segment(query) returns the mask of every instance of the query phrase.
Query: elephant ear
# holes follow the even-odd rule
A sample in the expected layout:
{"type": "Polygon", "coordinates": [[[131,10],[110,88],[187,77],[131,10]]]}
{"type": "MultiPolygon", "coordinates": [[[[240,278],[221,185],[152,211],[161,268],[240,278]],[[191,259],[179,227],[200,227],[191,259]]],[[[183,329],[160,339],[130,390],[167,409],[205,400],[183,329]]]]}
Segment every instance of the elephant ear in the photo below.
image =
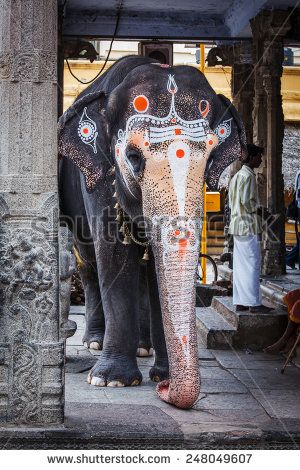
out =
{"type": "Polygon", "coordinates": [[[212,152],[207,164],[205,177],[207,185],[210,190],[217,190],[220,177],[224,170],[233,162],[238,159],[244,160],[246,156],[247,143],[244,125],[237,111],[231,102],[224,95],[218,94],[213,106],[213,118],[209,125],[219,138],[219,144],[212,152]]]}
{"type": "Polygon", "coordinates": [[[102,92],[101,91],[85,94],[76,101],[63,115],[59,120],[58,127],[58,149],[59,157],[68,158],[72,160],[84,175],[87,189],[90,192],[94,190],[99,180],[105,176],[106,172],[111,165],[109,158],[110,153],[106,128],[106,121],[103,111],[106,105],[106,95],[102,92]]]}

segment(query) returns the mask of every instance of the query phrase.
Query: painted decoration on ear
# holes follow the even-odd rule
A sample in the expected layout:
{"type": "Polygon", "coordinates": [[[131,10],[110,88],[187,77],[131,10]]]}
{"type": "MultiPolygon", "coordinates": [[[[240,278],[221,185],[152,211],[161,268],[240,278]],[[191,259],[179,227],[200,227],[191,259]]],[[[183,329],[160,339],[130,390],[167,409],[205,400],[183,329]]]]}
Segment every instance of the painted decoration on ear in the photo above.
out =
{"type": "Polygon", "coordinates": [[[199,104],[199,109],[201,114],[204,120],[206,118],[209,112],[210,108],[209,102],[206,100],[201,100],[199,104]]]}
{"type": "Polygon", "coordinates": [[[231,133],[231,128],[232,118],[229,119],[224,121],[219,124],[214,131],[216,135],[217,135],[219,140],[219,144],[223,143],[229,136],[231,133]]]}
{"type": "Polygon", "coordinates": [[[83,113],[79,122],[78,130],[78,134],[81,139],[86,145],[90,145],[93,149],[94,153],[97,154],[96,140],[98,135],[96,123],[87,115],[87,109],[85,106],[83,113]]]}

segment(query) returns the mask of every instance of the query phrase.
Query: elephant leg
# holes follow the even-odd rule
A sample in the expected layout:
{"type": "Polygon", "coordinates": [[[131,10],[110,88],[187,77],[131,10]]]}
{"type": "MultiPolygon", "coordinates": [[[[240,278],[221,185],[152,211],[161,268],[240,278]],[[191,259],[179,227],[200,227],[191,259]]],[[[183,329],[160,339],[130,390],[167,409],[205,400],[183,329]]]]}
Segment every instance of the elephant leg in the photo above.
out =
{"type": "Polygon", "coordinates": [[[149,376],[152,381],[159,382],[169,378],[169,365],[162,319],[162,315],[157,282],[154,259],[152,254],[148,263],[148,267],[147,271],[149,294],[151,318],[150,326],[151,328],[151,336],[153,347],[155,351],[155,362],[149,372],[149,376]]]}
{"type": "Polygon", "coordinates": [[[137,351],[137,357],[147,357],[153,355],[153,350],[150,335],[150,312],[149,297],[147,281],[147,270],[146,266],[140,265],[139,270],[140,279],[139,280],[139,343],[137,351]]]}
{"type": "Polygon", "coordinates": [[[85,346],[91,349],[102,350],[105,328],[105,324],[103,308],[99,285],[99,282],[97,268],[93,246],[85,245],[80,243],[76,245],[82,261],[79,266],[79,272],[82,282],[85,294],[85,301],[86,313],[85,317],[86,321],[86,327],[83,339],[83,342],[85,346]]]}
{"type": "Polygon", "coordinates": [[[91,385],[100,386],[110,386],[115,387],[137,385],[142,382],[142,375],[138,368],[136,356],[138,345],[139,326],[138,321],[138,311],[139,293],[137,288],[139,280],[138,259],[138,247],[133,244],[125,246],[118,242],[111,244],[104,244],[96,250],[101,294],[105,318],[105,333],[102,353],[86,379],[91,385]]]}

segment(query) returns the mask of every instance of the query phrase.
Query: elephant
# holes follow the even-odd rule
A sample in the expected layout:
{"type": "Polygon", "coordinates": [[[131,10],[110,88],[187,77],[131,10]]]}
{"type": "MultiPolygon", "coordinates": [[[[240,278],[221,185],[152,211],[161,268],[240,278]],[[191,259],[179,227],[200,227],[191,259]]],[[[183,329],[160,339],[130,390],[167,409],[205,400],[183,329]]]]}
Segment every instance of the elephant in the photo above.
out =
{"type": "Polygon", "coordinates": [[[99,78],[83,92],[59,120],[58,131],[59,169],[59,188],[62,213],[73,232],[76,246],[86,266],[90,267],[84,286],[88,311],[86,341],[100,343],[103,351],[86,379],[93,386],[125,386],[140,385],[142,377],[137,365],[136,353],[139,339],[138,313],[140,301],[140,260],[143,256],[146,267],[151,315],[151,336],[156,358],[149,374],[152,380],[157,381],[156,392],[163,401],[183,409],[192,407],[199,397],[200,379],[196,330],[195,285],[200,242],[204,181],[213,190],[217,189],[219,177],[225,168],[235,160],[246,156],[246,142],[244,126],[235,108],[227,98],[216,94],[205,77],[197,68],[190,66],[167,66],[144,56],[128,56],[117,61],[99,78]]]}

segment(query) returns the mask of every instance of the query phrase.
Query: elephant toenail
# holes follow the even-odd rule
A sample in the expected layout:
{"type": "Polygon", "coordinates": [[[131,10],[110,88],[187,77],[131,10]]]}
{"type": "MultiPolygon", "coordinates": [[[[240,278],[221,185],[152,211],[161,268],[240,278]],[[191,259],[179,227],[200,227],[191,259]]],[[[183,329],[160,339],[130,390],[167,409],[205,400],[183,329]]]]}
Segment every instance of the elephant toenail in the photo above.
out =
{"type": "Polygon", "coordinates": [[[87,377],[87,381],[90,385],[91,383],[91,374],[89,373],[87,377]]]}
{"type": "Polygon", "coordinates": [[[92,341],[89,346],[89,349],[97,350],[101,350],[101,348],[100,344],[96,341],[92,341]]]}
{"type": "Polygon", "coordinates": [[[84,347],[88,348],[88,346],[87,342],[85,342],[83,343],[84,347]]]}
{"type": "Polygon", "coordinates": [[[108,383],[107,386],[110,387],[123,387],[125,386],[122,382],[118,381],[112,381],[108,383]]]}
{"type": "Polygon", "coordinates": [[[96,377],[92,377],[91,381],[91,385],[102,387],[105,386],[105,380],[102,378],[96,377]]]}
{"type": "Polygon", "coordinates": [[[131,386],[136,386],[140,384],[140,381],[137,379],[133,380],[133,382],[131,384],[131,386]]]}
{"type": "Polygon", "coordinates": [[[145,348],[138,348],[137,351],[137,357],[148,357],[153,355],[153,348],[150,348],[149,350],[145,348]]]}

